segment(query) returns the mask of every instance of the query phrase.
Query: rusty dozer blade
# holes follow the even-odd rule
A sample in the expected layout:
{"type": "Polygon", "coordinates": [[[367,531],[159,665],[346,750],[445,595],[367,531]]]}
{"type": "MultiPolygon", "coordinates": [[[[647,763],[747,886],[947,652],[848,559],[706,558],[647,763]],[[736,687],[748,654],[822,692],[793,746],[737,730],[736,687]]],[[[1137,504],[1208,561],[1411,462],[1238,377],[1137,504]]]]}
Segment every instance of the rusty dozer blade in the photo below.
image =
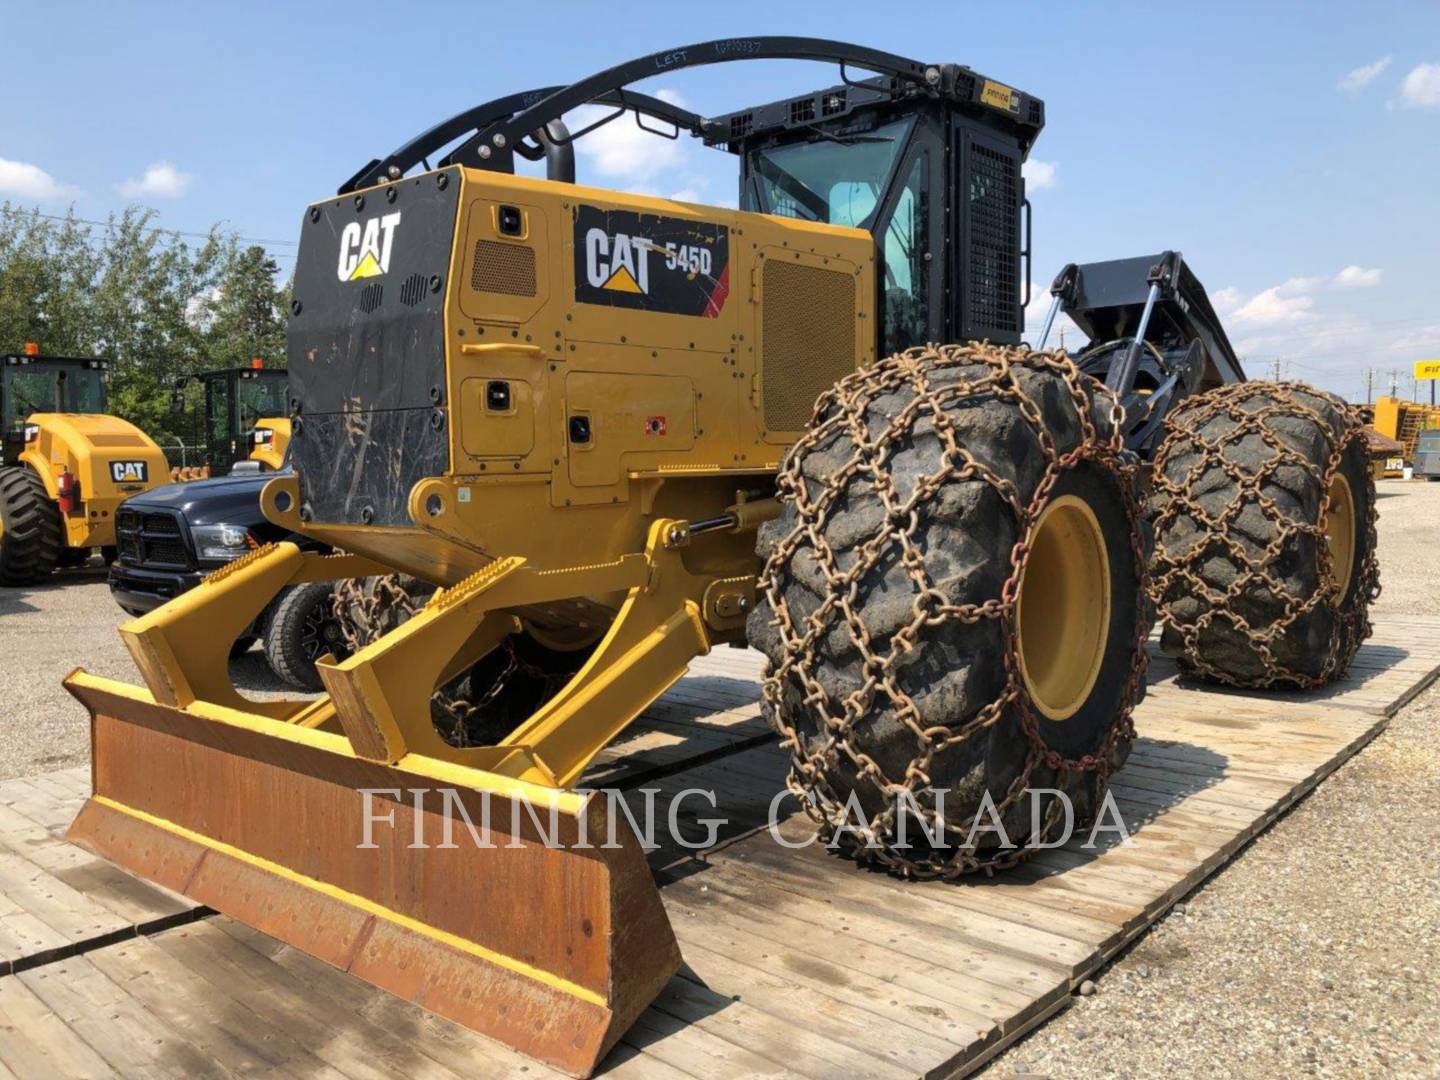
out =
{"type": "Polygon", "coordinates": [[[587,1076],[680,967],[679,950],[640,844],[608,793],[569,790],[594,755],[710,646],[702,610],[736,608],[724,596],[753,588],[753,579],[699,580],[683,570],[674,522],[657,522],[644,553],[570,570],[538,571],[519,559],[503,560],[438,595],[416,617],[342,662],[323,660],[318,667],[330,694],[313,701],[250,702],[233,689],[224,660],[227,647],[278,590],[289,584],[384,572],[357,556],[314,556],[286,543],[259,550],[121,630],[149,689],[75,672],[65,685],[92,713],[93,794],[70,829],[70,839],[119,864],[384,988],[576,1076],[587,1076]],[[475,662],[517,625],[511,611],[525,604],[616,590],[627,599],[584,667],[548,704],[494,747],[455,748],[438,739],[429,720],[427,691],[475,662]]]}

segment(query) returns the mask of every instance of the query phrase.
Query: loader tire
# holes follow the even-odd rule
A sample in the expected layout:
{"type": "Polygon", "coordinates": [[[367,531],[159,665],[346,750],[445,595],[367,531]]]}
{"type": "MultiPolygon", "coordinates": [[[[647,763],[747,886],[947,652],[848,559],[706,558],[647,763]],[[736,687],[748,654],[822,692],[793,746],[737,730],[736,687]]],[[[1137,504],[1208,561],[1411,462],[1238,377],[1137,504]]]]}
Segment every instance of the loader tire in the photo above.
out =
{"type": "Polygon", "coordinates": [[[768,659],[763,710],[793,752],[789,786],[829,839],[851,855],[908,876],[943,877],[1012,865],[1063,829],[1063,799],[1026,789],[1058,789],[1070,800],[1076,825],[1092,818],[1134,737],[1130,713],[1143,688],[1144,643],[1149,627],[1134,466],[1123,453],[1113,397],[1060,353],[971,345],[912,349],[848,376],[819,400],[811,427],[789,452],[778,479],[783,514],[760,530],[757,551],[766,561],[746,632],[768,659]],[[986,828],[998,818],[1006,836],[986,828]],[[928,822],[937,844],[919,832],[928,822]]]}
{"type": "Polygon", "coordinates": [[[264,645],[267,663],[278,678],[297,688],[313,691],[323,690],[323,685],[315,666],[317,660],[328,653],[341,660],[349,654],[335,609],[333,583],[313,582],[290,587],[277,601],[266,631],[264,645]]]}
{"type": "Polygon", "coordinates": [[[1155,548],[1151,566],[1152,593],[1162,628],[1161,646],[1188,676],[1241,687],[1315,688],[1344,675],[1360,644],[1371,632],[1367,608],[1379,591],[1375,522],[1375,492],[1363,422],[1357,410],[1331,394],[1302,384],[1254,381],[1220,387],[1184,401],[1170,417],[1154,463],[1152,496],[1155,548]]]}
{"type": "Polygon", "coordinates": [[[51,576],[59,563],[62,547],[62,522],[58,506],[51,500],[40,477],[28,468],[16,466],[0,468],[0,586],[20,586],[33,584],[51,576]]]}

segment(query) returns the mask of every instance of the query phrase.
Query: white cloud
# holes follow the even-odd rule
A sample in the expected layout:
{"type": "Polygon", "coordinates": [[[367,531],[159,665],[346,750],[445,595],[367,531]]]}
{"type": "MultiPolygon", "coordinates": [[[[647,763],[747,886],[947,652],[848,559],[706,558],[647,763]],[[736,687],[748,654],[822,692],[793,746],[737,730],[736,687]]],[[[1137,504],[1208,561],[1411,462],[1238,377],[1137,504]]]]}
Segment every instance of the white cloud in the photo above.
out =
{"type": "Polygon", "coordinates": [[[1238,324],[1260,326],[1299,321],[1312,317],[1313,300],[1310,296],[1287,291],[1291,283],[1265,289],[1237,308],[1230,314],[1230,318],[1238,324]]]}
{"type": "Polygon", "coordinates": [[[1275,287],[1276,294],[1282,297],[1296,297],[1305,295],[1323,286],[1327,279],[1323,276],[1304,276],[1300,277],[1293,277],[1275,287]]]}
{"type": "Polygon", "coordinates": [[[1212,303],[1222,318],[1243,328],[1255,328],[1303,322],[1316,316],[1314,293],[1323,290],[1343,290],[1372,287],[1380,283],[1383,270],[1349,264],[1333,275],[1301,276],[1291,278],[1248,297],[1235,287],[1228,287],[1211,294],[1212,303]]]}
{"type": "Polygon", "coordinates": [[[1408,355],[1414,358],[1440,358],[1440,324],[1432,324],[1411,330],[1394,339],[1389,347],[1391,351],[1408,355]]]}
{"type": "Polygon", "coordinates": [[[1379,284],[1382,274],[1382,270],[1378,268],[1363,268],[1357,265],[1348,265],[1338,272],[1333,279],[1334,287],[1343,289],[1372,287],[1379,284]]]}
{"type": "Polygon", "coordinates": [[[148,166],[142,177],[125,181],[117,186],[117,190],[124,198],[165,198],[172,199],[182,197],[190,187],[193,177],[189,174],[181,172],[168,162],[161,161],[148,166]]]}
{"type": "Polygon", "coordinates": [[[684,202],[698,203],[702,201],[701,196],[699,191],[692,187],[686,187],[671,194],[669,198],[675,201],[684,202]]]}
{"type": "Polygon", "coordinates": [[[35,165],[29,163],[0,158],[0,195],[8,195],[43,202],[59,201],[79,194],[77,189],[59,182],[46,171],[35,165]]]}
{"type": "Polygon", "coordinates": [[[1408,107],[1440,107],[1440,63],[1419,64],[1406,75],[1401,85],[1401,93],[1404,104],[1408,107]]]}
{"type": "Polygon", "coordinates": [[[1343,92],[1353,94],[1357,93],[1384,72],[1391,65],[1392,57],[1388,55],[1372,63],[1355,68],[1342,77],[1337,84],[1337,89],[1343,92]]]}
{"type": "Polygon", "coordinates": [[[1243,295],[1238,288],[1231,286],[1217,290],[1210,295],[1213,307],[1220,316],[1224,317],[1232,313],[1244,303],[1243,295]]]}
{"type": "Polygon", "coordinates": [[[1023,165],[1023,173],[1026,183],[1027,191],[1043,190],[1055,187],[1057,183],[1057,175],[1058,167],[1057,163],[1044,161],[1036,159],[1030,159],[1023,165]]]}

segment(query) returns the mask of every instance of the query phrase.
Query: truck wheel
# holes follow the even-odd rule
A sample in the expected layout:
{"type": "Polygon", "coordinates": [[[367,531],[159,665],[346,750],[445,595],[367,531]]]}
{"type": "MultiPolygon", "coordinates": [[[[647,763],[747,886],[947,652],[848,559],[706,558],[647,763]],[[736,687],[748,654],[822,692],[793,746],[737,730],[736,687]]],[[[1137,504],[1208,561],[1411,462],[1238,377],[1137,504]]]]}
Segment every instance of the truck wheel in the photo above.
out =
{"type": "Polygon", "coordinates": [[[292,587],[277,600],[269,622],[264,645],[267,662],[277,677],[295,687],[313,691],[323,690],[323,685],[314,664],[323,654],[332,653],[339,659],[349,654],[334,608],[332,583],[314,582],[292,587]]]}
{"type": "Polygon", "coordinates": [[[845,851],[908,876],[953,876],[1017,863],[1032,845],[1055,838],[1065,817],[1063,799],[1029,788],[1063,791],[1078,824],[1092,817],[1135,736],[1129,713],[1143,689],[1144,643],[1148,630],[1142,538],[1133,467],[1123,453],[1113,397],[1062,354],[969,344],[910,350],[848,376],[820,399],[810,428],[790,450],[779,476],[782,516],[761,528],[757,548],[765,563],[747,636],[768,658],[763,708],[793,754],[789,786],[845,851]]]}
{"type": "Polygon", "coordinates": [[[1156,543],[1151,567],[1152,593],[1162,627],[1161,646],[1188,675],[1244,687],[1318,687],[1344,674],[1362,641],[1369,636],[1368,606],[1379,593],[1375,522],[1375,492],[1363,422],[1357,411],[1333,395],[1302,384],[1255,381],[1219,387],[1184,401],[1167,420],[1167,432],[1154,461],[1152,508],[1156,543]]]}
{"type": "Polygon", "coordinates": [[[22,466],[0,468],[0,585],[17,586],[32,584],[51,575],[59,562],[62,545],[62,523],[58,507],[50,498],[39,475],[22,466]]]}

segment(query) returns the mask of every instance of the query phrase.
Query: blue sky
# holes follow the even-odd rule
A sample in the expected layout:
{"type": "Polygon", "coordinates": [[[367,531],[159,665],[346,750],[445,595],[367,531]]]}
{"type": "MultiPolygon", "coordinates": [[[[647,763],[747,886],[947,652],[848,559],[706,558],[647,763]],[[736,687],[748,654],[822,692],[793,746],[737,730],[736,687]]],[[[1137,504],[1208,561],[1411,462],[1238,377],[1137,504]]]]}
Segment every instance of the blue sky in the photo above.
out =
{"type": "MultiPolygon", "coordinates": [[[[1036,286],[1044,286],[1063,263],[1180,249],[1211,292],[1252,372],[1282,371],[1363,400],[1366,369],[1377,369],[1376,393],[1385,392],[1393,368],[1408,395],[1412,360],[1440,357],[1440,4],[987,4],[729,3],[723,5],[530,3],[38,3],[0,0],[0,47],[9,58],[0,124],[0,199],[98,219],[133,202],[154,207],[167,228],[200,231],[217,221],[268,244],[289,268],[302,206],[329,193],[361,165],[444,117],[503,93],[573,78],[658,48],[739,34],[809,34],[847,39],[935,62],[956,61],[1046,99],[1048,124],[1032,152],[1031,197],[1035,207],[1036,286]]],[[[620,121],[580,144],[581,181],[734,205],[734,162],[724,153],[644,136],[620,121]]],[[[684,72],[645,84],[710,115],[836,82],[833,65],[760,62],[684,72]]]]}

